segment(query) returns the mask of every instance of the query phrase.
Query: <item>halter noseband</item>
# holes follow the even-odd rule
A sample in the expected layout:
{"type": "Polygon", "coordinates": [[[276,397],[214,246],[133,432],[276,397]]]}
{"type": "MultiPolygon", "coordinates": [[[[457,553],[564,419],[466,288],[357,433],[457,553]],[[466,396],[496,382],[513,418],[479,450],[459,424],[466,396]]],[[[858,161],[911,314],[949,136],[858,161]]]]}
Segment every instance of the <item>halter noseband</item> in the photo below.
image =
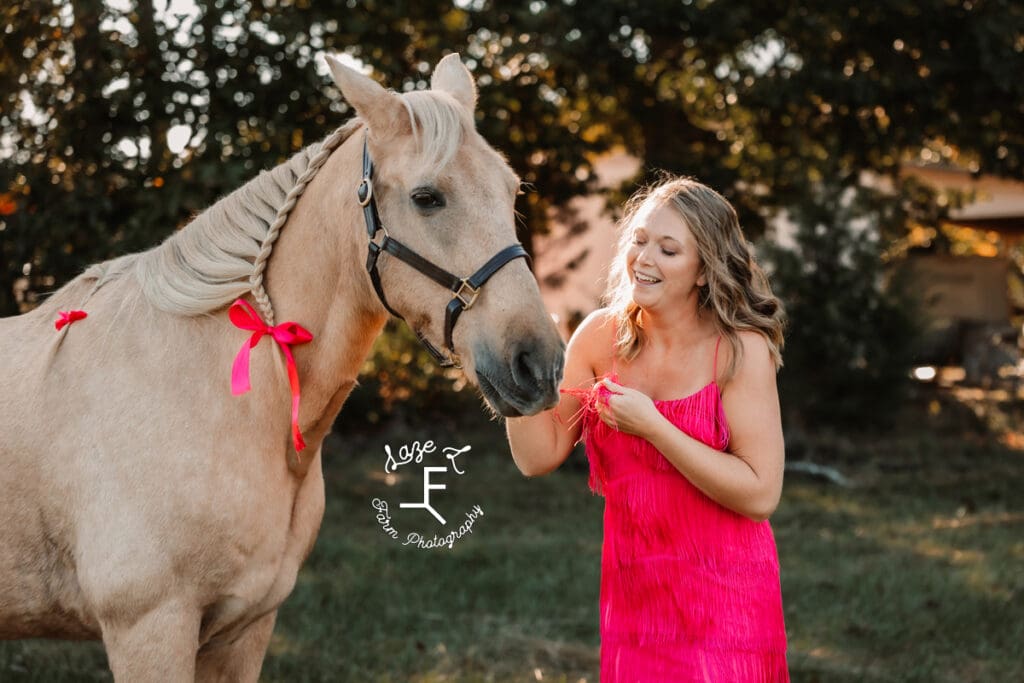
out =
{"type": "Polygon", "coordinates": [[[377,260],[382,252],[387,252],[451,291],[453,295],[445,311],[444,339],[446,353],[439,350],[429,342],[421,331],[414,329],[416,335],[424,346],[441,367],[461,367],[459,358],[455,351],[452,338],[454,326],[462,312],[471,308],[475,302],[483,285],[499,270],[511,260],[522,257],[530,259],[523,246],[518,243],[502,249],[472,275],[466,278],[460,278],[437,266],[389,235],[388,231],[381,223],[373,189],[373,163],[368,150],[368,134],[364,137],[363,156],[363,176],[357,190],[357,197],[362,208],[369,238],[368,253],[366,268],[379,299],[389,313],[402,320],[403,316],[392,308],[386,300],[377,267],[377,260]],[[383,232],[384,238],[379,244],[374,241],[378,232],[383,232]]]}

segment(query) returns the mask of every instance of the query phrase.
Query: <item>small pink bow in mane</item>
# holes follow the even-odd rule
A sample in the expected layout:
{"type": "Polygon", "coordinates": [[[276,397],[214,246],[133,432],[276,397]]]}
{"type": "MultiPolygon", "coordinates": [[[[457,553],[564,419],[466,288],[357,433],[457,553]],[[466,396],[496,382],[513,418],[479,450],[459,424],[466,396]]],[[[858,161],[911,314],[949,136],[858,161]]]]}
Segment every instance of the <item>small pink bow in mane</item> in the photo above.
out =
{"type": "Polygon", "coordinates": [[[55,327],[58,332],[67,325],[69,325],[78,320],[84,319],[88,316],[86,312],[79,310],[73,310],[69,311],[59,311],[59,317],[55,322],[55,327]]]}
{"type": "Polygon", "coordinates": [[[300,390],[297,369],[290,346],[307,343],[313,339],[313,335],[295,322],[285,322],[272,327],[267,325],[251,305],[241,298],[232,304],[229,310],[229,318],[236,327],[253,332],[248,341],[243,344],[234,361],[232,369],[232,395],[239,395],[251,390],[249,367],[250,350],[257,345],[264,335],[270,335],[281,349],[286,359],[288,376],[292,395],[292,432],[295,449],[298,453],[306,447],[298,425],[300,390]]]}

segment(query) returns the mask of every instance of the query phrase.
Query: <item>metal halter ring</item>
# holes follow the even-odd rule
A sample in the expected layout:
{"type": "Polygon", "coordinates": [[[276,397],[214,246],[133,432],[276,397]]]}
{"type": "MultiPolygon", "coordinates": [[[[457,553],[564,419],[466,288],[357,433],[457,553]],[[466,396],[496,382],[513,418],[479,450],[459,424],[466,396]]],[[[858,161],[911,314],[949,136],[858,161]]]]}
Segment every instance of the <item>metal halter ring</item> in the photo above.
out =
{"type": "Polygon", "coordinates": [[[360,207],[367,207],[373,198],[373,184],[371,178],[367,177],[363,177],[357,190],[357,196],[360,207]],[[365,198],[363,195],[364,189],[365,187],[365,198]]]}
{"type": "Polygon", "coordinates": [[[464,310],[469,310],[475,302],[480,290],[479,288],[475,288],[464,278],[463,278],[459,287],[453,294],[453,299],[457,299],[462,303],[464,310]],[[464,290],[468,290],[469,294],[468,298],[463,294],[464,290]]]}

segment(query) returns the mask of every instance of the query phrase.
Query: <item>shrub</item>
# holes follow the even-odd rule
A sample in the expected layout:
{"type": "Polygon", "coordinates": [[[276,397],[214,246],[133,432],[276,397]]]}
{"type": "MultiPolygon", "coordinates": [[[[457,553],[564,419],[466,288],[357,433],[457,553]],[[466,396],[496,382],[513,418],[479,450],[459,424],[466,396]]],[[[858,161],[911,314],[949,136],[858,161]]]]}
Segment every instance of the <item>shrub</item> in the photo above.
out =
{"type": "Polygon", "coordinates": [[[889,199],[873,190],[824,185],[806,196],[806,200],[790,208],[789,215],[795,226],[795,247],[787,249],[775,244],[764,246],[776,293],[782,298],[789,318],[784,355],[785,366],[779,374],[780,398],[787,423],[799,422],[806,429],[825,427],[844,429],[891,425],[899,407],[908,395],[914,343],[919,330],[912,311],[897,284],[883,287],[882,236],[891,226],[881,225],[890,212],[889,199]]]}

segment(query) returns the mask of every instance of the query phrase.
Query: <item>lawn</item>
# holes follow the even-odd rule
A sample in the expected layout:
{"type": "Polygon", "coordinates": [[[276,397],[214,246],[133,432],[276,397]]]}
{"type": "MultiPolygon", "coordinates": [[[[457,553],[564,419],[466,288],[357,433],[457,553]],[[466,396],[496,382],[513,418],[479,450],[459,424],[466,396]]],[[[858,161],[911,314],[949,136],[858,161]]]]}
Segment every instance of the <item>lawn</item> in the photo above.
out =
{"type": "MultiPolygon", "coordinates": [[[[602,500],[588,493],[582,454],[550,477],[527,481],[512,466],[499,423],[479,421],[458,426],[395,427],[378,433],[332,436],[326,455],[327,510],[321,535],[290,599],[283,606],[262,677],[264,681],[440,682],[597,681],[598,662],[597,612],[602,500]],[[407,531],[440,529],[424,509],[399,510],[398,502],[422,499],[422,465],[446,465],[441,448],[472,446],[455,461],[464,472],[434,475],[448,489],[433,492],[431,501],[449,522],[477,506],[484,512],[451,548],[431,549],[403,545],[407,531]],[[384,472],[385,450],[430,438],[440,451],[389,476],[384,472]],[[391,525],[401,532],[397,541],[376,520],[375,497],[390,502],[391,525]]],[[[853,482],[849,488],[803,475],[787,474],[783,499],[772,521],[779,547],[793,681],[922,681],[1024,681],[1024,457],[1024,405],[992,394],[948,392],[924,397],[908,409],[904,427],[888,435],[787,435],[790,460],[810,460],[836,468],[853,482]]],[[[95,645],[28,641],[0,644],[0,681],[109,681],[102,649],[95,645]]]]}

